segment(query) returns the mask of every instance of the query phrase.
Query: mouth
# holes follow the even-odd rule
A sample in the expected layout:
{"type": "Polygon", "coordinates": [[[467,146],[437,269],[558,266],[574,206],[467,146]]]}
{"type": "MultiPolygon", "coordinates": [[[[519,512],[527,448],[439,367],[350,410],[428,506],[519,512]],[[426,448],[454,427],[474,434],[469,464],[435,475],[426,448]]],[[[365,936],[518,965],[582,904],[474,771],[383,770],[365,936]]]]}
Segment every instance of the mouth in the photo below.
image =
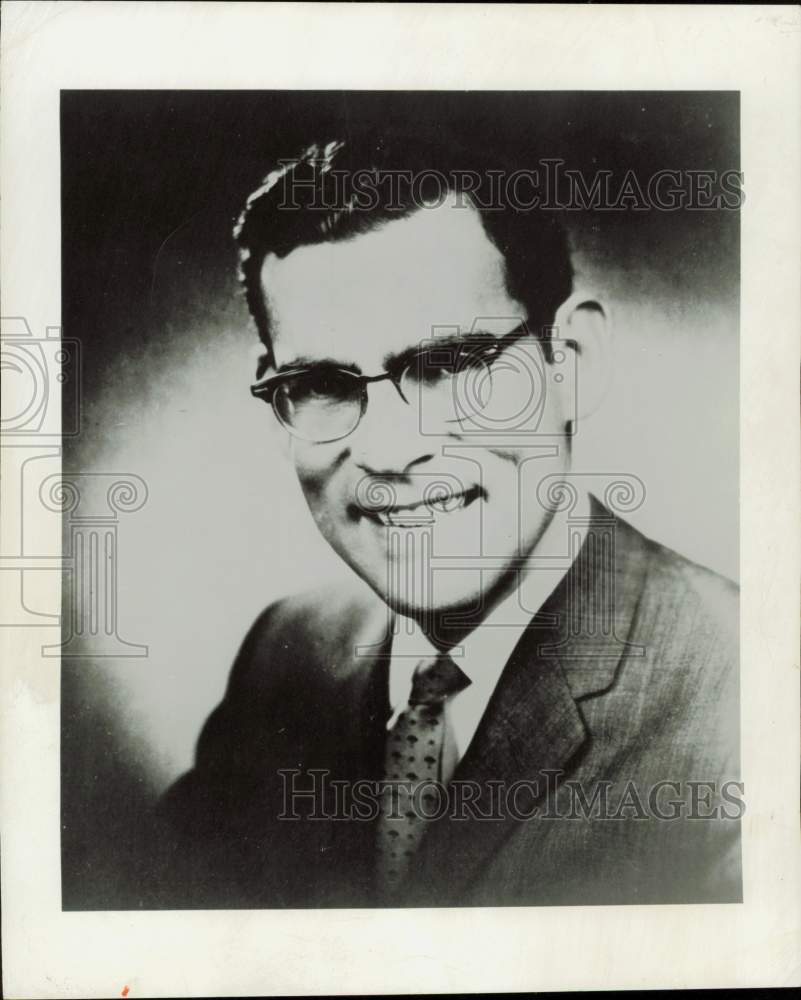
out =
{"type": "Polygon", "coordinates": [[[353,505],[353,509],[357,514],[383,527],[422,527],[462,510],[469,506],[485,494],[481,486],[474,486],[467,490],[456,492],[441,491],[432,497],[411,503],[378,509],[367,509],[353,505]]]}

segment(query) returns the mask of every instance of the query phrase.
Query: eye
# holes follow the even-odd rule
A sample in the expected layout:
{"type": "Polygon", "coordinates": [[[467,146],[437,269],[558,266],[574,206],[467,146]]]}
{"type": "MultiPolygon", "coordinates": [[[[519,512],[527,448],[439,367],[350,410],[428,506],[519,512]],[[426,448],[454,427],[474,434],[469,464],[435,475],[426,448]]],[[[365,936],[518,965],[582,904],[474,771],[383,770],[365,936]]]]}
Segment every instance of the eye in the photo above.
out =
{"type": "Polygon", "coordinates": [[[351,399],[359,391],[358,380],[347,372],[333,369],[321,369],[306,372],[291,376],[282,385],[282,394],[295,407],[314,402],[323,402],[334,403],[351,399]]]}
{"type": "Polygon", "coordinates": [[[418,354],[410,367],[415,378],[423,385],[433,385],[487,365],[494,354],[493,346],[485,343],[455,342],[435,345],[418,354]]]}

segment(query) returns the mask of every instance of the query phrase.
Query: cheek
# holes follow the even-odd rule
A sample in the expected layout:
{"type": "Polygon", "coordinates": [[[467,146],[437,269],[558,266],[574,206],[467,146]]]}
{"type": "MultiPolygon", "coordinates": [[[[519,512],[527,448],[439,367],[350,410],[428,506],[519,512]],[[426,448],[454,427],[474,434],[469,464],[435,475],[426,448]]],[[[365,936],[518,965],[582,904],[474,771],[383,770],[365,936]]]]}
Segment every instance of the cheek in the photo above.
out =
{"type": "Polygon", "coordinates": [[[538,470],[541,475],[548,475],[565,468],[569,463],[570,452],[569,445],[570,439],[562,433],[547,433],[542,430],[536,435],[522,435],[516,440],[509,441],[508,446],[498,444],[486,449],[485,461],[480,461],[484,477],[488,480],[519,479],[524,473],[529,476],[538,470]]]}
{"type": "Polygon", "coordinates": [[[302,490],[311,510],[316,516],[327,501],[331,499],[337,480],[336,474],[343,461],[342,449],[331,445],[319,445],[293,440],[291,447],[291,458],[302,490]]]}
{"type": "Polygon", "coordinates": [[[487,523],[499,520],[511,531],[517,524],[525,536],[536,530],[540,520],[548,514],[547,487],[552,480],[560,480],[570,466],[569,448],[566,439],[555,436],[528,438],[525,447],[520,442],[507,448],[497,447],[488,450],[482,465],[482,481],[488,495],[487,523]]]}

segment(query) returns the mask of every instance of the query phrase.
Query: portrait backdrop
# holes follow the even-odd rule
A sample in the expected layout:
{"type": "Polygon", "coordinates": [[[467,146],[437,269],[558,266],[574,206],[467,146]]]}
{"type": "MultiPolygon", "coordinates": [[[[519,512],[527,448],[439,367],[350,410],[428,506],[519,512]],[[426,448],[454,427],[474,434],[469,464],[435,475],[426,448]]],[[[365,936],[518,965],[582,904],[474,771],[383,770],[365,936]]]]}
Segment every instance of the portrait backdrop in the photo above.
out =
{"type": "MultiPolygon", "coordinates": [[[[230,665],[244,633],[261,610],[278,597],[348,572],[318,534],[280,446],[280,433],[268,408],[250,397],[258,342],[237,282],[232,227],[244,200],[278,159],[291,157],[311,142],[345,137],[354,126],[446,127],[464,143],[493,147],[524,169],[555,159],[589,179],[610,170],[615,191],[629,170],[644,184],[659,171],[724,173],[739,170],[739,105],[737,93],[339,92],[64,91],[61,116],[63,336],[80,347],[80,376],[64,385],[63,407],[78,431],[64,440],[64,470],[105,495],[113,482],[133,483],[114,508],[114,536],[103,556],[116,614],[110,641],[99,645],[94,634],[72,635],[76,590],[65,588],[68,655],[62,660],[62,878],[65,909],[115,909],[127,895],[128,861],[149,808],[172,780],[189,767],[200,726],[223,693],[230,665]]],[[[733,579],[738,577],[739,214],[718,208],[638,206],[636,197],[614,206],[563,211],[579,286],[598,294],[611,311],[614,348],[611,383],[600,410],[580,426],[574,444],[574,469],[589,473],[635,475],[645,486],[644,502],[628,518],[642,532],[733,579]]],[[[64,514],[65,546],[74,535],[77,510],[64,514]]]]}

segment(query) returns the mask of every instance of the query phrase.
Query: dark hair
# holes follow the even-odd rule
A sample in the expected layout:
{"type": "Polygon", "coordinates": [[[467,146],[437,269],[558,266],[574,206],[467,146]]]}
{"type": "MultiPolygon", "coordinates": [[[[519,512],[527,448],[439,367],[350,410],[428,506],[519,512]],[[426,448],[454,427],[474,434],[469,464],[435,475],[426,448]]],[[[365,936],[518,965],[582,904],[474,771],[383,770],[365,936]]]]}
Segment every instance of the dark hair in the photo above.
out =
{"type": "Polygon", "coordinates": [[[520,172],[483,153],[470,152],[440,135],[426,137],[386,132],[349,135],[347,139],[312,144],[292,159],[279,161],[258,189],[250,195],[233,231],[239,248],[240,277],[250,312],[268,352],[263,368],[270,363],[270,323],[261,285],[261,270],[265,258],[270,252],[282,258],[299,246],[346,240],[441,202],[448,194],[457,195],[463,206],[471,205],[480,215],[485,233],[505,258],[507,292],[526,307],[530,331],[547,342],[557,308],[572,292],[572,271],[566,237],[553,210],[522,207],[509,197],[509,178],[520,172]]]}

